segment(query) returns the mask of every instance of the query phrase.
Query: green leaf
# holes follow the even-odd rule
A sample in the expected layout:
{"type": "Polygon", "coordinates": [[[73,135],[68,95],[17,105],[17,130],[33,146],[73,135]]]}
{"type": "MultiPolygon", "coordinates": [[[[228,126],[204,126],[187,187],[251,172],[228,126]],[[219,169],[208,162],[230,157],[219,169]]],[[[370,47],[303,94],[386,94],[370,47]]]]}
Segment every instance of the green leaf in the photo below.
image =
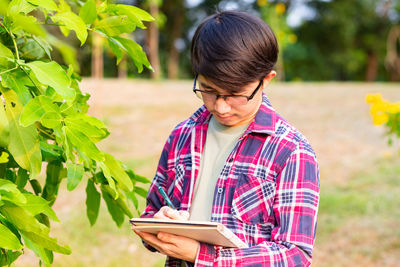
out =
{"type": "Polygon", "coordinates": [[[31,215],[35,216],[41,213],[45,214],[46,215],[53,220],[59,222],[59,220],[56,215],[52,208],[48,205],[48,203],[44,198],[34,195],[30,193],[25,193],[23,194],[26,199],[27,200],[25,204],[21,205],[18,205],[24,208],[31,213],[31,215]]]}
{"type": "Polygon", "coordinates": [[[19,14],[13,14],[11,17],[13,23],[12,26],[11,31],[15,33],[16,33],[22,30],[22,31],[33,34],[34,35],[40,36],[44,36],[45,35],[45,31],[43,30],[42,26],[37,23],[37,19],[35,18],[36,17],[19,14]]]}
{"type": "Polygon", "coordinates": [[[112,198],[102,186],[101,189],[103,198],[106,203],[107,208],[113,220],[119,228],[123,223],[124,221],[124,214],[120,207],[116,204],[112,198]]]}
{"type": "Polygon", "coordinates": [[[52,59],[51,56],[51,52],[53,48],[51,46],[46,40],[38,36],[32,36],[32,37],[41,47],[43,49],[50,60],[52,59]]]}
{"type": "Polygon", "coordinates": [[[79,13],[79,15],[83,20],[86,24],[91,24],[95,21],[97,17],[96,2],[93,0],[88,0],[82,7],[79,13]]]}
{"type": "Polygon", "coordinates": [[[37,195],[41,193],[42,192],[42,188],[39,182],[37,181],[39,180],[33,179],[29,180],[30,183],[32,188],[33,189],[35,194],[37,195]]]}
{"type": "MultiPolygon", "coordinates": [[[[43,120],[50,125],[57,124],[57,121],[61,122],[61,118],[60,111],[59,107],[53,103],[52,99],[47,96],[41,95],[37,97],[28,102],[28,103],[24,108],[20,117],[20,124],[25,127],[30,125],[39,120],[43,123],[43,120]]],[[[54,128],[56,127],[47,127],[49,128],[54,128]]]]}
{"type": "Polygon", "coordinates": [[[75,90],[69,87],[70,83],[71,83],[70,79],[60,65],[53,61],[47,63],[40,61],[34,61],[26,64],[33,72],[38,80],[43,84],[48,85],[54,88],[58,94],[62,96],[67,99],[73,99],[75,96],[75,90]]]}
{"type": "Polygon", "coordinates": [[[112,37],[116,43],[128,53],[134,62],[134,63],[138,69],[139,74],[143,69],[143,65],[147,67],[148,69],[153,70],[141,46],[132,40],[123,38],[121,37],[112,37]]]}
{"type": "Polygon", "coordinates": [[[134,16],[143,21],[154,21],[155,19],[147,12],[135,6],[127,5],[117,4],[117,6],[121,11],[122,9],[121,14],[122,12],[127,15],[130,14],[134,15],[134,16]]]}
{"type": "Polygon", "coordinates": [[[8,15],[13,14],[23,13],[25,14],[29,13],[35,9],[36,7],[32,5],[24,0],[13,0],[9,3],[8,8],[8,15]]]}
{"type": "Polygon", "coordinates": [[[35,60],[37,60],[43,58],[45,54],[45,50],[33,39],[29,38],[27,38],[22,47],[20,50],[20,57],[22,57],[26,59],[35,60]]]}
{"type": "Polygon", "coordinates": [[[17,205],[21,205],[25,203],[26,203],[26,199],[23,194],[22,194],[14,183],[8,180],[2,179],[0,179],[0,193],[2,200],[6,200],[14,203],[17,205]]]}
{"type": "Polygon", "coordinates": [[[19,240],[7,227],[0,223],[0,247],[5,249],[14,250],[18,250],[23,248],[23,246],[20,242],[19,240]]]}
{"type": "Polygon", "coordinates": [[[136,174],[132,169],[128,169],[128,168],[124,166],[125,170],[133,182],[138,182],[146,184],[151,183],[150,179],[149,179],[146,177],[136,174]]]}
{"type": "Polygon", "coordinates": [[[21,168],[20,167],[17,174],[17,178],[15,183],[20,191],[24,191],[23,190],[29,179],[29,175],[28,175],[27,171],[21,168]]]}
{"type": "Polygon", "coordinates": [[[17,71],[9,72],[2,75],[2,85],[15,91],[20,99],[22,103],[24,106],[32,99],[32,95],[27,87],[33,85],[32,83],[23,71],[19,70],[17,71]]]}
{"type": "Polygon", "coordinates": [[[97,119],[86,114],[78,114],[71,116],[67,116],[64,121],[67,126],[73,129],[75,129],[82,132],[87,136],[91,138],[94,142],[93,138],[103,139],[104,138],[109,135],[109,133],[106,129],[104,124],[100,121],[97,119]]]}
{"type": "Polygon", "coordinates": [[[46,171],[46,183],[44,187],[42,197],[49,201],[51,206],[53,204],[57,196],[59,188],[59,185],[62,179],[60,176],[61,171],[63,168],[62,162],[58,160],[55,160],[48,163],[46,171]]]}
{"type": "Polygon", "coordinates": [[[122,49],[118,46],[113,39],[107,37],[108,43],[111,49],[115,55],[117,59],[117,64],[119,64],[122,59],[123,55],[123,53],[122,49]]]}
{"type": "Polygon", "coordinates": [[[147,192],[148,194],[147,190],[144,189],[139,187],[135,187],[135,188],[134,192],[138,194],[142,197],[145,198],[147,197],[147,192]]]}
{"type": "MultiPolygon", "coordinates": [[[[0,266],[4,266],[6,265],[10,266],[21,254],[22,256],[22,252],[18,251],[11,251],[9,250],[6,257],[0,257],[0,266]]],[[[0,9],[1,11],[1,6],[0,9]]],[[[1,253],[0,255],[1,256],[1,253]]]]}
{"type": "Polygon", "coordinates": [[[32,4],[43,8],[49,11],[53,11],[57,10],[57,5],[51,0],[27,0],[28,2],[32,4]]]}
{"type": "Polygon", "coordinates": [[[96,26],[96,29],[103,32],[104,33],[109,36],[117,36],[123,33],[129,33],[136,29],[136,25],[129,20],[127,16],[112,16],[101,20],[96,26]]]}
{"type": "Polygon", "coordinates": [[[40,173],[42,159],[41,157],[40,148],[37,130],[34,125],[27,127],[20,126],[19,119],[22,109],[22,105],[14,91],[9,90],[7,91],[3,91],[3,95],[6,100],[6,112],[9,122],[10,142],[9,140],[8,150],[12,155],[15,161],[23,168],[30,171],[30,174],[32,178],[40,173]]]}
{"type": "Polygon", "coordinates": [[[115,5],[111,4],[113,5],[108,5],[107,10],[112,13],[114,13],[120,15],[126,15],[129,19],[132,22],[138,27],[144,29],[146,28],[142,21],[152,21],[155,19],[151,16],[145,11],[136,7],[132,6],[119,4],[115,5]]]}
{"type": "Polygon", "coordinates": [[[70,11],[65,11],[67,12],[57,13],[56,15],[52,16],[52,20],[55,22],[59,23],[64,24],[66,28],[70,30],[74,30],[76,34],[78,39],[81,41],[81,45],[83,45],[86,41],[88,35],[86,25],[82,18],[70,11]]]}
{"type": "Polygon", "coordinates": [[[28,239],[33,242],[43,247],[53,251],[56,252],[63,254],[67,254],[67,255],[71,254],[71,249],[67,246],[61,246],[57,243],[57,239],[49,237],[50,236],[45,235],[35,232],[29,232],[22,230],[21,233],[24,239],[28,239]]]}
{"type": "Polygon", "coordinates": [[[25,106],[19,119],[20,124],[25,127],[29,126],[38,121],[44,116],[45,112],[45,111],[42,107],[40,99],[40,97],[36,97],[28,102],[29,103],[25,106]]]}
{"type": "Polygon", "coordinates": [[[8,153],[3,151],[2,153],[1,151],[0,158],[0,164],[3,163],[7,163],[9,161],[8,156],[9,158],[9,154],[8,153]]]}
{"type": "Polygon", "coordinates": [[[61,158],[62,157],[63,149],[57,145],[55,144],[48,144],[47,142],[41,141],[40,142],[40,146],[42,154],[43,160],[49,162],[52,160],[61,158]]]}
{"type": "Polygon", "coordinates": [[[86,196],[87,194],[86,201],[86,208],[87,216],[92,227],[94,225],[98,217],[101,197],[100,193],[98,192],[92,179],[88,179],[88,181],[86,189],[86,196]]]}
{"type": "Polygon", "coordinates": [[[67,138],[74,146],[85,154],[92,159],[98,161],[104,161],[105,158],[104,155],[89,138],[89,137],[77,129],[66,126],[62,128],[65,129],[66,136],[67,138]]]}
{"type": "Polygon", "coordinates": [[[68,177],[67,184],[67,188],[70,192],[71,191],[76,188],[77,185],[81,182],[83,175],[84,171],[84,167],[81,165],[76,164],[72,163],[67,163],[67,179],[68,177]]]}
{"type": "Polygon", "coordinates": [[[26,237],[24,237],[24,242],[26,246],[34,252],[36,256],[40,258],[43,263],[44,263],[45,267],[50,267],[52,262],[53,262],[53,257],[52,252],[42,247],[34,242],[30,240],[26,237]]]}
{"type": "Polygon", "coordinates": [[[8,204],[0,207],[1,214],[11,223],[15,225],[15,227],[21,230],[29,232],[35,232],[39,234],[47,235],[49,232],[49,228],[42,224],[38,222],[36,218],[23,208],[12,204],[8,204]]]}
{"type": "Polygon", "coordinates": [[[9,49],[1,43],[0,44],[0,69],[7,69],[14,65],[13,63],[14,59],[14,56],[10,49],[9,49]]]}
{"type": "Polygon", "coordinates": [[[7,117],[5,111],[3,103],[0,103],[0,147],[7,147],[9,143],[9,125],[7,117]]]}
{"type": "Polygon", "coordinates": [[[110,171],[111,175],[118,183],[121,188],[127,191],[131,191],[133,189],[133,185],[129,177],[124,170],[121,162],[117,160],[111,155],[107,153],[105,153],[105,160],[104,162],[110,171]]]}
{"type": "Polygon", "coordinates": [[[126,194],[129,200],[130,199],[134,205],[135,209],[138,210],[139,204],[139,202],[134,191],[130,191],[132,192],[127,192],[126,194]]]}
{"type": "Polygon", "coordinates": [[[61,126],[62,118],[60,114],[55,112],[47,112],[41,119],[41,121],[42,125],[48,128],[52,128],[51,129],[61,126]]]}
{"type": "Polygon", "coordinates": [[[98,164],[103,173],[104,178],[105,178],[108,183],[108,184],[111,189],[112,190],[108,193],[115,199],[118,198],[119,193],[118,192],[115,185],[115,182],[111,174],[111,172],[104,162],[99,162],[98,164]]]}

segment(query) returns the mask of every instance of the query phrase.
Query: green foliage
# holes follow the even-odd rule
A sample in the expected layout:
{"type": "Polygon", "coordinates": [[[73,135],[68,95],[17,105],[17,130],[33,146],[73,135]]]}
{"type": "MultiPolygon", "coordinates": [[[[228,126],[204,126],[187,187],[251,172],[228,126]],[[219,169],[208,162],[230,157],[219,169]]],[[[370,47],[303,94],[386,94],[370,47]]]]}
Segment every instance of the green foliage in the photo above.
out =
{"type": "Polygon", "coordinates": [[[85,179],[87,183],[86,192],[87,216],[91,225],[94,225],[98,216],[102,196],[112,218],[119,227],[127,217],[133,216],[127,200],[132,201],[137,211],[137,195],[144,196],[143,191],[136,183],[149,183],[148,179],[136,174],[111,155],[100,150],[96,143],[110,135],[103,122],[86,114],[89,108],[87,101],[90,96],[81,92],[78,85],[81,77],[73,71],[76,64],[75,51],[47,31],[47,27],[58,27],[66,37],[72,30],[83,46],[87,40],[89,32],[98,32],[108,40],[112,49],[120,59],[125,51],[132,59],[139,71],[151,67],[141,47],[135,41],[119,35],[131,33],[137,27],[144,28],[143,21],[149,21],[153,18],[144,11],[132,6],[116,5],[90,0],[83,2],[71,2],[72,6],[63,0],[56,2],[52,0],[0,0],[0,174],[0,266],[9,265],[19,257],[25,248],[31,249],[46,267],[53,262],[53,252],[71,254],[69,246],[60,245],[56,239],[50,236],[50,221],[60,221],[51,207],[56,200],[62,180],[67,179],[67,190],[73,190],[85,179]],[[59,50],[70,65],[65,67],[52,60],[53,47],[59,50]]]}
{"type": "MultiPolygon", "coordinates": [[[[388,76],[384,64],[384,59],[386,55],[386,48],[387,36],[391,26],[397,23],[382,10],[386,5],[382,0],[346,0],[324,1],[311,0],[305,4],[315,14],[294,30],[299,38],[299,42],[288,46],[284,52],[285,71],[287,80],[363,80],[367,79],[367,68],[374,69],[378,80],[387,80],[388,76]]],[[[398,17],[398,12],[393,7],[389,12],[398,17]]]]}

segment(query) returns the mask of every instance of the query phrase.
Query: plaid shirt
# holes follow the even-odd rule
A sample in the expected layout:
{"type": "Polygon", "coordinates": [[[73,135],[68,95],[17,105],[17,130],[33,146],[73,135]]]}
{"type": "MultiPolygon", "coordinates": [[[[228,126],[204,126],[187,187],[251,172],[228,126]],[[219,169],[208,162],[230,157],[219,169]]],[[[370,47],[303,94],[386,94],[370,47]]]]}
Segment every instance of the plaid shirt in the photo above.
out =
{"type": "MultiPolygon", "coordinates": [[[[315,154],[305,137],[274,111],[264,93],[263,101],[255,117],[230,154],[216,183],[212,208],[211,221],[221,223],[226,226],[242,240],[248,244],[250,248],[227,248],[201,243],[195,264],[197,266],[307,266],[311,264],[313,246],[315,237],[319,196],[319,172],[315,154]]],[[[201,157],[205,142],[208,124],[211,114],[203,105],[188,119],[179,124],[170,135],[163,149],[155,177],[150,187],[147,199],[147,206],[141,217],[152,217],[160,208],[166,204],[157,189],[158,184],[165,188],[175,206],[180,210],[189,211],[191,204],[195,182],[198,175],[201,157]]],[[[181,260],[168,258],[165,266],[181,266],[181,260]]]]}

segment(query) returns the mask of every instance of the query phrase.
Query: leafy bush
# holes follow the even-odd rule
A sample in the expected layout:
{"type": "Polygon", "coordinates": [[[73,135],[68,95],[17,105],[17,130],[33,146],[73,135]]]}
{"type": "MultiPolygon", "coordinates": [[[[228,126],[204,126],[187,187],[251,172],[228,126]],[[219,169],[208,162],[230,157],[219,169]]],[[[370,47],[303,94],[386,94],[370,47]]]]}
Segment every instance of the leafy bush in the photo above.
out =
{"type": "Polygon", "coordinates": [[[380,125],[384,125],[387,131],[387,134],[389,138],[389,144],[393,144],[393,138],[400,138],[400,102],[392,103],[382,98],[381,94],[368,94],[366,98],[366,102],[370,104],[370,114],[372,115],[373,123],[378,126],[380,125]]]}
{"type": "Polygon", "coordinates": [[[136,7],[89,0],[83,3],[79,1],[66,2],[61,0],[56,3],[52,0],[0,0],[0,97],[1,101],[0,110],[0,266],[9,265],[21,255],[26,247],[31,249],[47,267],[53,262],[53,252],[71,254],[70,247],[58,244],[56,239],[49,236],[50,228],[50,220],[59,221],[51,206],[56,201],[61,181],[67,178],[67,190],[74,190],[81,181],[86,179],[86,194],[87,216],[91,225],[95,224],[98,215],[101,197],[105,201],[110,215],[117,225],[121,226],[126,216],[133,217],[128,201],[132,202],[137,211],[138,205],[137,195],[145,197],[146,191],[138,186],[136,182],[149,183],[148,179],[138,175],[111,155],[100,150],[95,144],[110,135],[102,121],[87,115],[89,94],[82,94],[78,84],[80,78],[73,68],[75,55],[72,48],[46,30],[50,27],[58,27],[66,37],[73,30],[82,45],[86,43],[89,32],[95,32],[104,37],[119,62],[125,52],[131,57],[139,72],[145,67],[152,69],[145,54],[137,43],[120,35],[132,32],[137,27],[144,28],[143,21],[154,20],[150,15],[136,7]],[[65,61],[71,63],[68,67],[60,65],[51,59],[53,47],[59,50],[65,61]]]}

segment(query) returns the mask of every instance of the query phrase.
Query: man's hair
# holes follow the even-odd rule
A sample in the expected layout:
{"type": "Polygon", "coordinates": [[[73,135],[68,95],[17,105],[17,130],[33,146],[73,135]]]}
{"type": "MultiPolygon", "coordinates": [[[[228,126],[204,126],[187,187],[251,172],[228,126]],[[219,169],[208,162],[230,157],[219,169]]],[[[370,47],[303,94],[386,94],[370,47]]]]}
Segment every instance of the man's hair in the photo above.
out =
{"type": "Polygon", "coordinates": [[[231,92],[240,91],[242,87],[252,82],[258,81],[264,78],[273,68],[277,60],[278,54],[278,46],[275,35],[267,24],[259,18],[244,12],[232,11],[222,11],[208,17],[198,26],[192,40],[191,47],[191,59],[192,69],[195,74],[200,74],[204,76],[216,85],[231,92]]]}

